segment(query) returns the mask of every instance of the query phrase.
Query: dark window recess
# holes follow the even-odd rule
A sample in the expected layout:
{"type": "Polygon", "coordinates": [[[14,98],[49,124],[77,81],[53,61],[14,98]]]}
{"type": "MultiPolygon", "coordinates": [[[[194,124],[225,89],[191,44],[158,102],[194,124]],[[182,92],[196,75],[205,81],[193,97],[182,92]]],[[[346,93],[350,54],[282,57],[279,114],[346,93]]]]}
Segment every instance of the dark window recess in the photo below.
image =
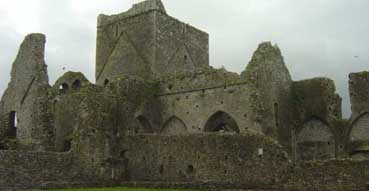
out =
{"type": "Polygon", "coordinates": [[[186,172],[189,174],[192,174],[194,172],[194,168],[193,165],[188,165],[186,172]]]}
{"type": "Polygon", "coordinates": [[[9,124],[7,133],[7,137],[12,138],[16,138],[17,128],[18,119],[17,118],[16,113],[15,111],[11,111],[9,114],[9,124]]]}
{"type": "Polygon", "coordinates": [[[187,60],[187,55],[184,55],[184,60],[187,60]]]}
{"type": "Polygon", "coordinates": [[[278,103],[274,103],[274,110],[275,120],[275,124],[278,128],[279,126],[279,107],[278,103]]]}
{"type": "Polygon", "coordinates": [[[120,157],[122,158],[126,158],[127,152],[127,150],[122,150],[120,153],[120,157]]]}
{"type": "Polygon", "coordinates": [[[235,120],[228,114],[224,112],[220,111],[218,111],[209,118],[205,125],[205,132],[232,132],[239,133],[240,131],[238,126],[235,120]]]}
{"type": "Polygon", "coordinates": [[[159,173],[162,174],[164,173],[164,166],[162,165],[160,165],[159,169],[159,173]]]}
{"type": "Polygon", "coordinates": [[[81,81],[77,79],[77,80],[74,81],[72,85],[72,88],[75,89],[80,89],[81,87],[81,81]]]}
{"type": "Polygon", "coordinates": [[[107,79],[105,79],[104,84],[105,88],[109,83],[109,80],[107,79]]]}
{"type": "Polygon", "coordinates": [[[63,150],[63,152],[67,152],[71,150],[72,140],[70,139],[68,139],[64,141],[63,150]]]}
{"type": "Polygon", "coordinates": [[[169,84],[168,87],[169,90],[172,90],[173,86],[172,84],[169,84]]]}
{"type": "Polygon", "coordinates": [[[66,83],[64,83],[60,85],[59,90],[61,93],[66,93],[69,89],[69,85],[66,83]]]}

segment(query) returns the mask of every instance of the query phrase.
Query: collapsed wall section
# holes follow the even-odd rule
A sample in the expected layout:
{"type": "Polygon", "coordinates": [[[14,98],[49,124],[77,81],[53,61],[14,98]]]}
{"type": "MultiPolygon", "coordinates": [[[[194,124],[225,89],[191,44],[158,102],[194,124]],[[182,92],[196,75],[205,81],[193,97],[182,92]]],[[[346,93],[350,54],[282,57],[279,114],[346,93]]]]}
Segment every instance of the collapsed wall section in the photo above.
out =
{"type": "Polygon", "coordinates": [[[294,82],[292,86],[292,90],[293,116],[294,122],[292,132],[292,146],[294,149],[294,155],[297,160],[314,160],[335,158],[336,154],[336,148],[343,149],[344,140],[341,140],[345,128],[339,125],[342,117],[341,110],[341,98],[336,93],[334,82],[332,80],[325,78],[315,78],[312,79],[294,82]]]}
{"type": "Polygon", "coordinates": [[[349,90],[351,103],[352,117],[355,118],[359,115],[363,113],[368,111],[369,105],[369,101],[368,103],[369,97],[368,91],[369,81],[369,72],[364,71],[364,72],[357,73],[353,73],[349,74],[349,90]]]}
{"type": "Polygon", "coordinates": [[[118,141],[121,137],[135,134],[138,128],[139,122],[135,117],[135,113],[141,105],[152,102],[150,101],[156,93],[155,85],[148,82],[137,79],[125,78],[121,77],[118,79],[112,80],[105,87],[90,85],[82,89],[82,94],[86,95],[79,105],[76,123],[74,127],[73,138],[71,149],[72,152],[75,152],[78,163],[86,170],[107,181],[118,181],[127,179],[127,172],[125,166],[125,161],[121,159],[121,148],[118,141]]]}
{"type": "Polygon", "coordinates": [[[369,158],[369,111],[369,97],[368,93],[369,79],[369,72],[366,71],[358,73],[351,73],[349,76],[349,90],[350,94],[352,115],[351,114],[349,130],[347,134],[349,143],[349,154],[354,158],[362,160],[365,160],[369,158]]]}
{"type": "Polygon", "coordinates": [[[80,105],[89,95],[85,90],[88,86],[92,85],[90,83],[82,73],[78,72],[68,72],[58,79],[50,91],[50,94],[53,95],[50,99],[50,105],[52,105],[53,117],[53,123],[55,131],[55,151],[62,152],[66,152],[70,150],[73,139],[73,134],[75,130],[75,127],[78,122],[78,114],[80,110],[80,105]]]}
{"type": "Polygon", "coordinates": [[[5,91],[1,100],[3,104],[2,111],[3,109],[2,116],[3,121],[1,127],[6,138],[16,140],[17,145],[11,148],[17,148],[43,150],[50,150],[50,135],[52,135],[53,128],[50,125],[51,118],[48,103],[47,93],[50,87],[48,83],[47,68],[44,60],[45,36],[41,34],[31,34],[26,36],[20,47],[18,54],[13,64],[11,74],[11,79],[6,90],[5,91]]]}
{"type": "Polygon", "coordinates": [[[254,118],[255,124],[259,126],[265,135],[273,137],[279,140],[281,144],[289,148],[290,136],[290,107],[291,109],[290,100],[290,90],[292,81],[280,50],[276,45],[274,47],[270,42],[260,43],[245,71],[240,75],[250,82],[251,103],[253,104],[253,109],[255,114],[254,118]]]}

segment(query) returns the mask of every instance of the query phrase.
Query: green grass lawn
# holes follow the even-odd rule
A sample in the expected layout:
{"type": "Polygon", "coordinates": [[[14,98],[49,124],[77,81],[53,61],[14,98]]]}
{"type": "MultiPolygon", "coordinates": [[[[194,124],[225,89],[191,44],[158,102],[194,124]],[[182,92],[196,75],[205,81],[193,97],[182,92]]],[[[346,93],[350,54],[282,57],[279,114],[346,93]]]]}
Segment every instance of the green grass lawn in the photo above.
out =
{"type": "MultiPolygon", "coordinates": [[[[52,190],[48,190],[51,191],[191,191],[191,190],[183,190],[165,189],[154,189],[136,188],[129,188],[122,187],[118,188],[95,188],[87,189],[89,188],[77,189],[68,189],[52,190]]],[[[195,191],[193,189],[192,191],[195,191]]]]}

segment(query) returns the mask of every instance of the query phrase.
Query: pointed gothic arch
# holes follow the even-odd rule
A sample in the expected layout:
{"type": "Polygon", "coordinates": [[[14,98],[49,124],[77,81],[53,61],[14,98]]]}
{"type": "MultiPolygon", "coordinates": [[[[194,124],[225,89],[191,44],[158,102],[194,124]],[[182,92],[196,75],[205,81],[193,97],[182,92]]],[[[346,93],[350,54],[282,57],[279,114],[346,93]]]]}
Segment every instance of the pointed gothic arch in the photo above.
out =
{"type": "Polygon", "coordinates": [[[369,157],[369,151],[368,147],[369,143],[369,112],[364,112],[355,118],[351,124],[350,128],[349,137],[349,153],[352,158],[362,160],[362,159],[367,160],[369,157]]]}
{"type": "Polygon", "coordinates": [[[185,124],[181,119],[176,116],[172,116],[166,121],[161,129],[161,134],[168,135],[174,135],[183,134],[187,133],[187,128],[185,124]]]}
{"type": "Polygon", "coordinates": [[[210,116],[205,125],[204,131],[207,132],[231,132],[240,133],[240,131],[237,123],[234,119],[234,118],[229,115],[228,113],[222,111],[218,111],[211,116],[210,116]]]}
{"type": "Polygon", "coordinates": [[[298,133],[296,137],[296,156],[297,160],[317,160],[335,158],[335,139],[333,134],[328,124],[323,120],[317,117],[313,116],[308,119],[304,122],[302,127],[298,133]]]}
{"type": "Polygon", "coordinates": [[[357,141],[364,141],[369,140],[368,134],[369,130],[369,112],[364,112],[355,119],[352,123],[350,129],[350,139],[352,142],[357,141]]]}

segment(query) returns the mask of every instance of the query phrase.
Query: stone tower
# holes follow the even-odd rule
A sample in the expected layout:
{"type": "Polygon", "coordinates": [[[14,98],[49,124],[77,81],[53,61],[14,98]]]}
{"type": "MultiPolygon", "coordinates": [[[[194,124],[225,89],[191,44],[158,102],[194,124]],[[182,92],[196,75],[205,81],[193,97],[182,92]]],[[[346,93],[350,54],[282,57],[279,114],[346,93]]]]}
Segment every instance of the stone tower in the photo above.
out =
{"type": "Polygon", "coordinates": [[[209,66],[208,45],[208,34],[186,24],[181,22],[174,18],[167,15],[165,8],[160,0],[151,0],[136,4],[129,10],[120,14],[108,16],[102,15],[98,16],[96,62],[96,80],[97,84],[102,84],[107,83],[110,79],[121,75],[136,76],[146,79],[150,79],[178,72],[191,72],[209,66]]]}

